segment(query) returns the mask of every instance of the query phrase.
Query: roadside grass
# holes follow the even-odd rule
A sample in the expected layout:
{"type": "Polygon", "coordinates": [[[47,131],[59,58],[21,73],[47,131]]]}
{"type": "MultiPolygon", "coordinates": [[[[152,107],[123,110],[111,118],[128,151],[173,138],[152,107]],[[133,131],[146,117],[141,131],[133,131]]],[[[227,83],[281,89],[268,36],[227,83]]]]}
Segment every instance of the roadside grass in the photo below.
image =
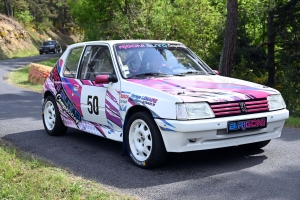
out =
{"type": "Polygon", "coordinates": [[[44,61],[38,63],[44,65],[51,67],[53,67],[56,63],[58,61],[59,57],[54,57],[56,58],[51,58],[51,59],[44,61]]]}
{"type": "MultiPolygon", "coordinates": [[[[8,80],[7,81],[21,88],[22,88],[37,92],[42,92],[43,88],[43,85],[39,84],[33,84],[28,81],[28,75],[30,67],[29,65],[26,66],[21,68],[16,70],[17,71],[10,72],[7,76],[8,80]]],[[[55,58],[51,58],[51,59],[38,63],[40,64],[52,67],[52,65],[53,67],[59,58],[57,57],[55,58]]]]}
{"type": "Polygon", "coordinates": [[[291,117],[291,116],[286,120],[285,125],[285,126],[289,127],[300,128],[300,117],[291,117]]]}
{"type": "Polygon", "coordinates": [[[19,50],[15,51],[12,57],[10,58],[21,58],[33,56],[39,55],[39,51],[37,50],[29,50],[25,49],[27,50],[21,50],[21,51],[19,50]]]}
{"type": "Polygon", "coordinates": [[[121,194],[116,191],[107,189],[103,186],[93,181],[86,180],[83,178],[73,175],[62,169],[55,167],[51,163],[46,163],[32,156],[30,156],[6,143],[0,140],[0,156],[1,160],[0,165],[0,199],[49,199],[53,200],[58,199],[120,199],[135,199],[137,198],[127,195],[121,194]]]}
{"type": "MultiPolygon", "coordinates": [[[[51,164],[30,156],[6,143],[0,139],[0,199],[47,199],[52,200],[59,199],[76,199],[80,200],[85,199],[110,199],[137,199],[133,197],[116,192],[118,191],[109,190],[103,186],[95,182],[73,175],[62,169],[58,168],[51,164]]],[[[28,80],[28,74],[30,66],[29,65],[8,74],[8,81],[19,87],[38,92],[42,92],[42,85],[31,84],[28,80]]],[[[53,58],[49,60],[41,62],[39,63],[48,66],[53,66],[57,62],[58,58],[53,58]]]]}

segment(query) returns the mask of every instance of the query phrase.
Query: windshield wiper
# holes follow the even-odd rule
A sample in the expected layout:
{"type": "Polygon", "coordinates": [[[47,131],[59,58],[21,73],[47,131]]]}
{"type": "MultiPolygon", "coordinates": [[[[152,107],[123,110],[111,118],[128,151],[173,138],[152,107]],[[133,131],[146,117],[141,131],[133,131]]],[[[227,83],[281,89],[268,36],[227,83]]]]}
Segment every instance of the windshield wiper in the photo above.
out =
{"type": "MultiPolygon", "coordinates": [[[[157,72],[147,72],[149,73],[144,73],[133,75],[127,78],[135,77],[144,76],[168,76],[169,74],[157,72]]],[[[170,75],[172,75],[171,73],[170,75]]]]}
{"type": "Polygon", "coordinates": [[[206,74],[202,71],[188,71],[186,72],[179,73],[177,74],[172,74],[175,76],[185,76],[187,74],[198,74],[202,75],[206,74]]]}

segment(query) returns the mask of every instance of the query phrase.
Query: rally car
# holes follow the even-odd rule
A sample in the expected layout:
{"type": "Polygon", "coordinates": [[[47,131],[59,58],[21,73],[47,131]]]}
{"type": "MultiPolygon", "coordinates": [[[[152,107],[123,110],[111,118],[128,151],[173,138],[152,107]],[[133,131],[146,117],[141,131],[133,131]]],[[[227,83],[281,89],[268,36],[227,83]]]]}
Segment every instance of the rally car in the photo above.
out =
{"type": "Polygon", "coordinates": [[[289,117],[289,112],[281,95],[278,91],[269,87],[246,81],[220,76],[186,46],[182,43],[170,41],[142,40],[117,40],[113,41],[95,41],[79,43],[70,45],[62,55],[45,81],[42,96],[43,100],[42,113],[44,127],[47,133],[54,136],[64,134],[69,127],[123,143],[123,154],[128,153],[134,164],[142,168],[148,168],[160,166],[167,160],[168,152],[186,152],[242,145],[254,149],[261,148],[267,145],[271,139],[280,137],[285,121],[289,117]]]}

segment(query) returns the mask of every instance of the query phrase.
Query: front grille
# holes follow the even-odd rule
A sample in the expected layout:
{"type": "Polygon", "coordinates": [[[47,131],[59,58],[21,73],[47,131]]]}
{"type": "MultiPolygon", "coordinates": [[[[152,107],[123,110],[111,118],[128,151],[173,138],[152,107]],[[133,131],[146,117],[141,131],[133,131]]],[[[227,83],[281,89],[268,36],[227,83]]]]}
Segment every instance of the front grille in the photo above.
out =
{"type": "Polygon", "coordinates": [[[214,113],[216,117],[232,116],[236,115],[240,115],[256,113],[269,111],[268,103],[268,99],[256,99],[254,100],[250,100],[240,101],[234,102],[210,103],[210,106],[214,113]]]}

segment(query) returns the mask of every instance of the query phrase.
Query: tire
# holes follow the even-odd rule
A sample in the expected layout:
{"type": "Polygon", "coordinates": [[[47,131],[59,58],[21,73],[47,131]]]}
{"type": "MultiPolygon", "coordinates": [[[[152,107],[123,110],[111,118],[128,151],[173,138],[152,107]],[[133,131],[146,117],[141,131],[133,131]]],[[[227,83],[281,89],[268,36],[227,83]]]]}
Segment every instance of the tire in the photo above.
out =
{"type": "Polygon", "coordinates": [[[269,144],[269,142],[272,140],[268,140],[264,141],[253,143],[242,145],[241,147],[245,149],[246,150],[257,150],[262,148],[269,144]]]}
{"type": "Polygon", "coordinates": [[[44,127],[47,133],[52,136],[57,136],[62,135],[66,132],[67,128],[63,123],[57,105],[53,96],[47,96],[45,99],[43,106],[42,115],[44,127]]]}
{"type": "Polygon", "coordinates": [[[167,159],[168,154],[166,151],[162,138],[160,131],[157,126],[151,115],[145,111],[141,111],[143,112],[138,112],[134,114],[130,117],[128,121],[128,125],[126,128],[126,136],[125,138],[126,142],[127,150],[132,160],[138,167],[143,168],[152,168],[157,167],[163,164],[167,159]]]}

